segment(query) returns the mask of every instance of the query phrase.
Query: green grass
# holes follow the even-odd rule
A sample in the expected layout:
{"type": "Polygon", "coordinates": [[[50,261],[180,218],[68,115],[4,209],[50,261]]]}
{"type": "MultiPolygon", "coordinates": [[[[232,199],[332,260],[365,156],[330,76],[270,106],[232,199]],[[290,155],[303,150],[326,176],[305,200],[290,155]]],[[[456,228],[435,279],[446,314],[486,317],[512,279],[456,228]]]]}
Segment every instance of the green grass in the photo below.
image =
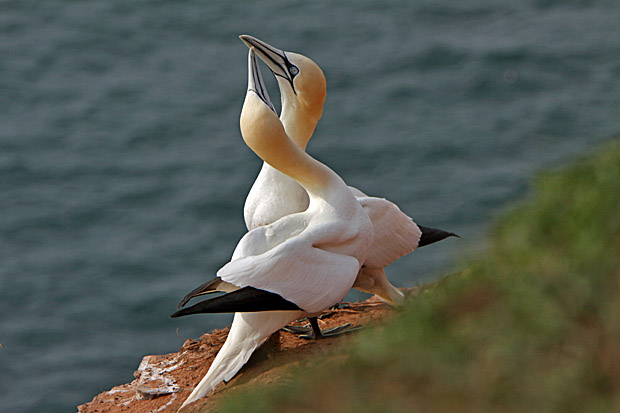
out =
{"type": "Polygon", "coordinates": [[[449,276],[411,301],[388,325],[362,332],[347,351],[348,357],[327,357],[323,360],[313,359],[294,369],[286,384],[262,387],[223,402],[219,409],[224,412],[304,412],[308,411],[419,412],[476,412],[493,411],[516,412],[603,412],[620,411],[620,142],[615,142],[564,169],[544,174],[537,179],[531,200],[516,208],[496,224],[485,253],[467,263],[462,271],[449,276]]]}

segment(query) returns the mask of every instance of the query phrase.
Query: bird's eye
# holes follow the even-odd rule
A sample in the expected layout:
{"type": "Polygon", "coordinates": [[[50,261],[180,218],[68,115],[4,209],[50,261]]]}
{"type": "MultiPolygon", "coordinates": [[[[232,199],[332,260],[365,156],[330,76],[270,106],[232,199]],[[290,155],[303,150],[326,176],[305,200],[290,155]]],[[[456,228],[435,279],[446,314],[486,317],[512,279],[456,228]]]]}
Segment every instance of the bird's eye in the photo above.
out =
{"type": "Polygon", "coordinates": [[[291,66],[289,69],[290,74],[294,76],[298,74],[299,73],[299,69],[295,66],[291,66]]]}

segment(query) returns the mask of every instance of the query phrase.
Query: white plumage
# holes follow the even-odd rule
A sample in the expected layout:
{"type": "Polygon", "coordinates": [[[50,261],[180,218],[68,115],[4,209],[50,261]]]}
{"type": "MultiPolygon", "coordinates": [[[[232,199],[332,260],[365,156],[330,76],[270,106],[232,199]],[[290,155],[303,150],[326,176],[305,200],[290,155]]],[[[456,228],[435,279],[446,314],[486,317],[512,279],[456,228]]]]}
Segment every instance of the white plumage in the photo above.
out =
{"type": "Polygon", "coordinates": [[[208,372],[184,403],[182,407],[208,394],[223,380],[230,380],[247,361],[253,351],[274,332],[297,318],[314,315],[340,301],[352,286],[372,244],[373,228],[367,214],[340,177],[330,169],[309,156],[289,139],[270,102],[259,71],[253,49],[250,49],[248,90],[241,115],[240,124],[244,140],[263,160],[297,181],[305,190],[309,199],[308,207],[305,211],[285,216],[269,225],[252,230],[243,237],[235,250],[231,261],[218,271],[218,276],[228,283],[240,287],[249,286],[278,294],[306,311],[283,311],[248,313],[236,313],[226,342],[216,357],[208,372]]]}
{"type": "MultiPolygon", "coordinates": [[[[288,135],[301,149],[305,149],[321,116],[325,97],[325,78],[318,65],[305,56],[289,52],[285,52],[251,36],[241,35],[241,39],[250,47],[255,47],[257,55],[266,63],[278,81],[282,99],[282,109],[280,118],[288,135]]],[[[375,238],[371,251],[353,287],[377,295],[384,300],[396,304],[401,303],[404,295],[389,282],[383,269],[393,261],[414,251],[417,247],[422,233],[417,225],[393,203],[383,198],[370,197],[354,187],[350,187],[351,192],[355,195],[373,223],[375,238]]],[[[305,189],[295,181],[264,163],[247,197],[244,207],[244,216],[248,229],[266,225],[284,216],[306,210],[309,202],[305,189]]]]}

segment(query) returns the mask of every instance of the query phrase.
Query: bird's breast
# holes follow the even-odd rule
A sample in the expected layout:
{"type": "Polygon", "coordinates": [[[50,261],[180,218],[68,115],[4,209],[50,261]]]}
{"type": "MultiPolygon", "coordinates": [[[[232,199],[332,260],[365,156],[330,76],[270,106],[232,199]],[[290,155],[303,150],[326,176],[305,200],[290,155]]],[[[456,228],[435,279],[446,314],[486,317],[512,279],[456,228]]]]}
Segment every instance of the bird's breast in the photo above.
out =
{"type": "Polygon", "coordinates": [[[309,201],[307,193],[298,183],[274,169],[270,167],[271,169],[263,170],[255,182],[248,195],[244,207],[244,218],[248,229],[253,229],[262,226],[270,224],[285,216],[303,211],[308,207],[309,201]]]}

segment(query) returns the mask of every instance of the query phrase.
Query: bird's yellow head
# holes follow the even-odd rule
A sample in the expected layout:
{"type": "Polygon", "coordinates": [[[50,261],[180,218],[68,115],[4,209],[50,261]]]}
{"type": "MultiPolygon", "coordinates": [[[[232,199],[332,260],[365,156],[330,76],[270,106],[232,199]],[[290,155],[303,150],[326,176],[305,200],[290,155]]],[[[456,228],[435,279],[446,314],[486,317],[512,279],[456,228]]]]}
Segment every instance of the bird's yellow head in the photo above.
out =
{"type": "Polygon", "coordinates": [[[326,79],[320,67],[313,61],[307,57],[300,54],[280,50],[254,37],[242,34],[241,39],[248,47],[254,47],[259,58],[265,62],[278,81],[282,97],[283,108],[288,107],[302,112],[315,121],[320,119],[326,96],[326,79]]]}

